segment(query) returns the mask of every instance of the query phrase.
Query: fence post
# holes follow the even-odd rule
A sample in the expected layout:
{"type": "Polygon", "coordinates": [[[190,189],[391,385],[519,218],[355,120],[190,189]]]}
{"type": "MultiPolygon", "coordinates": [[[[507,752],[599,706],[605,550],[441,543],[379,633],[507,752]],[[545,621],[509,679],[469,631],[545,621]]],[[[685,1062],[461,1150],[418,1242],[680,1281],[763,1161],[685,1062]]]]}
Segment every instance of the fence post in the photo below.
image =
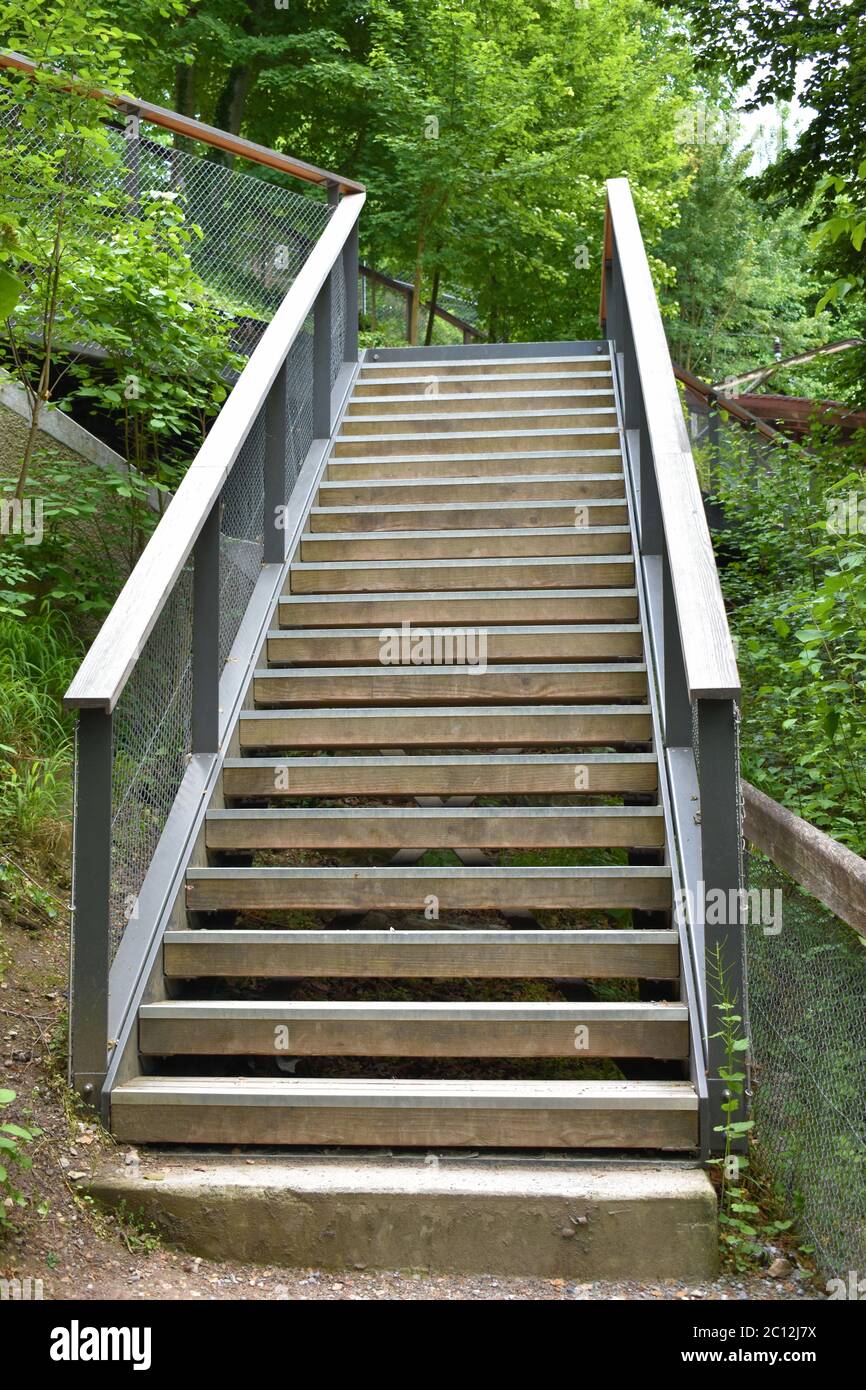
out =
{"type": "Polygon", "coordinates": [[[329,272],[315,300],[314,315],[313,358],[313,434],[316,439],[329,439],[331,431],[331,351],[333,272],[329,272]]]}
{"type": "Polygon", "coordinates": [[[662,546],[662,614],[664,666],[663,677],[663,717],[665,746],[691,748],[693,739],[692,728],[692,709],[686,679],[679,627],[667,548],[662,546]]]}
{"type": "Polygon", "coordinates": [[[219,746],[219,674],[220,594],[220,498],[213,505],[195,544],[193,574],[192,703],[191,750],[193,754],[215,753],[219,746]]]}
{"type": "Polygon", "coordinates": [[[79,711],[77,733],[73,863],[73,916],[69,1013],[70,1083],[89,1105],[97,1108],[107,1069],[108,1051],[108,989],[111,954],[111,920],[110,907],[112,840],[112,713],[102,709],[83,709],[79,711]]]}
{"type": "MultiPolygon", "coordinates": [[[[735,701],[718,699],[698,699],[698,747],[705,940],[707,1011],[710,1035],[718,1031],[719,1021],[714,962],[717,953],[738,1012],[745,1012],[741,912],[740,795],[735,701]]],[[[719,1073],[727,1058],[721,1039],[711,1037],[708,1045],[709,1149],[714,1153],[724,1148],[724,1136],[713,1131],[726,1120],[720,1107],[727,1098],[727,1085],[719,1073]]],[[[746,1119],[745,1110],[735,1118],[746,1119]]]]}
{"type": "Polygon", "coordinates": [[[268,393],[265,410],[264,505],[264,533],[263,562],[268,563],[283,563],[286,557],[286,531],[284,521],[284,511],[286,500],[287,402],[287,364],[284,360],[268,393]]]}
{"type": "Polygon", "coordinates": [[[345,292],[345,311],[344,362],[353,365],[357,362],[359,347],[358,266],[359,262],[358,247],[359,228],[356,222],[346,241],[342,252],[345,292]]]}

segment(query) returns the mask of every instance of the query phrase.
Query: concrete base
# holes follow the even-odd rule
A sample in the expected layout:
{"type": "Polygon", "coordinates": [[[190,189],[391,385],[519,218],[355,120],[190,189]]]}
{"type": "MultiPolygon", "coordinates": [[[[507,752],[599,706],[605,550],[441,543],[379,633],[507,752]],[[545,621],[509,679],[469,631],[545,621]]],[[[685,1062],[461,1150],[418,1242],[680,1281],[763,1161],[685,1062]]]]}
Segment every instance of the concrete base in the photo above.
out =
{"type": "Polygon", "coordinates": [[[212,1259],[328,1269],[362,1268],[561,1277],[580,1281],[671,1278],[710,1279],[717,1269],[716,1199],[705,1171],[680,1163],[543,1164],[530,1158],[507,1162],[419,1158],[289,1156],[276,1158],[172,1156],[162,1159],[151,1152],[138,1163],[113,1166],[82,1185],[96,1201],[111,1208],[122,1203],[154,1224],[168,1243],[212,1259]]]}

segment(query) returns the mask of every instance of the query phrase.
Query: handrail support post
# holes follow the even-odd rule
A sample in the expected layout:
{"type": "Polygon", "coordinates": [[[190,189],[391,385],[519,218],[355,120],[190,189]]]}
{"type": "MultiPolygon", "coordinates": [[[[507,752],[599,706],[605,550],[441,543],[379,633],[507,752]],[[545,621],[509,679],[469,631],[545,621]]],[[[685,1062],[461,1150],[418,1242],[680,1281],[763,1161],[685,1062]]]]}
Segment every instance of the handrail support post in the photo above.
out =
{"type": "Polygon", "coordinates": [[[667,548],[662,546],[662,617],[664,662],[663,679],[663,707],[664,741],[666,747],[690,747],[693,739],[692,720],[692,709],[686,678],[670,563],[667,548]]]}
{"type": "Polygon", "coordinates": [[[70,1083],[89,1106],[98,1109],[108,1061],[108,994],[111,945],[112,769],[112,713],[101,708],[84,708],[79,711],[77,730],[73,863],[73,908],[69,1024],[70,1083]]]}
{"type": "MultiPolygon", "coordinates": [[[[700,793],[700,822],[703,872],[703,901],[696,906],[704,918],[705,962],[708,1016],[710,1037],[708,1046],[709,1148],[712,1153],[724,1150],[725,1137],[716,1130],[730,1119],[720,1108],[729,1097],[728,1085],[721,1073],[728,1061],[723,1040],[714,1036],[721,1027],[718,970],[724,973],[727,999],[733,1002],[735,1012],[745,1017],[745,981],[743,963],[741,819],[738,765],[737,710],[734,700],[700,698],[697,702],[698,748],[700,793]]],[[[742,1113],[732,1118],[742,1120],[746,1118],[744,1102],[742,1113]]],[[[743,1061],[742,1054],[737,1054],[737,1064],[743,1061]]]]}
{"type": "Polygon", "coordinates": [[[265,414],[264,499],[263,563],[284,563],[286,556],[285,505],[287,501],[286,492],[286,463],[288,426],[287,411],[287,364],[284,360],[266,398],[265,414]]]}
{"type": "Polygon", "coordinates": [[[357,362],[359,350],[359,317],[358,294],[359,268],[359,229],[356,221],[343,247],[342,257],[345,293],[345,305],[344,362],[353,365],[357,362]]]}
{"type": "Polygon", "coordinates": [[[195,543],[193,573],[192,700],[191,750],[193,754],[215,753],[219,746],[219,643],[220,621],[220,558],[221,508],[219,497],[213,504],[195,543]]]}
{"type": "Polygon", "coordinates": [[[313,434],[316,439],[329,439],[331,431],[331,359],[333,271],[330,271],[324,281],[315,301],[314,312],[313,357],[313,434]]]}

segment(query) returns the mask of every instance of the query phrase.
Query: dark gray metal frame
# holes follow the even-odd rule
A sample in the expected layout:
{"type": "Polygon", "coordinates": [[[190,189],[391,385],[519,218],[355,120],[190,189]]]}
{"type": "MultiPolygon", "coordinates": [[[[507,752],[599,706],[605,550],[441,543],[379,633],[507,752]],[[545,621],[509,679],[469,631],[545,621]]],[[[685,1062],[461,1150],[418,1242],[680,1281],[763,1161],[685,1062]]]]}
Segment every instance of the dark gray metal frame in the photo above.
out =
{"type": "MultiPolygon", "coordinates": [[[[726,1118],[721,1106],[729,1094],[723,1073],[727,1059],[719,1036],[712,962],[717,952],[741,1014],[746,1014],[742,911],[743,864],[737,728],[739,685],[731,680],[732,653],[723,649],[718,661],[718,688],[710,695],[690,688],[686,644],[677,605],[675,566],[679,564],[669,498],[667,525],[663,511],[659,471],[665,464],[664,453],[654,440],[635,336],[645,330],[643,322],[634,322],[627,290],[628,264],[621,259],[616,220],[609,207],[602,306],[603,328],[609,338],[623,423],[623,448],[636,548],[638,591],[656,689],[651,690],[662,796],[674,840],[669,849],[674,891],[674,918],[680,935],[683,995],[690,1002],[692,1075],[701,1103],[701,1148],[704,1156],[724,1149],[724,1136],[717,1131],[726,1118]],[[706,923],[707,896],[721,889],[736,910],[722,926],[706,923]]],[[[723,608],[718,604],[712,619],[728,632],[723,608]]],[[[685,509],[679,519],[682,526],[693,524],[685,509]]],[[[633,256],[635,242],[623,237],[633,256]]]]}
{"type": "Polygon", "coordinates": [[[239,713],[293,553],[358,364],[357,297],[358,216],[364,195],[356,193],[338,246],[325,231],[283,305],[248,364],[139,563],[66,694],[65,706],[78,709],[74,822],[69,1037],[69,1081],[89,1104],[105,1109],[112,1082],[128,1055],[138,1001],[151,985],[161,957],[161,935],[180,898],[185,873],[239,713]],[[135,921],[128,924],[112,962],[110,903],[112,831],[113,709],[178,575],[153,595],[148,584],[148,553],[153,547],[181,568],[193,558],[192,732],[191,758],[141,890],[135,921]],[[262,412],[266,421],[262,486],[265,510],[262,571],[224,670],[219,670],[221,494],[242,446],[262,412]],[[313,397],[316,435],[289,498],[285,496],[286,421],[285,360],[308,314],[306,296],[313,299],[314,329],[313,397]],[[331,303],[337,263],[342,259],[346,328],[343,366],[331,386],[331,303]],[[111,619],[132,614],[139,638],[131,659],[116,651],[111,619]],[[206,451],[219,447],[221,432],[229,454],[218,488],[209,481],[206,451]],[[307,286],[295,289],[307,271],[307,286]]]}

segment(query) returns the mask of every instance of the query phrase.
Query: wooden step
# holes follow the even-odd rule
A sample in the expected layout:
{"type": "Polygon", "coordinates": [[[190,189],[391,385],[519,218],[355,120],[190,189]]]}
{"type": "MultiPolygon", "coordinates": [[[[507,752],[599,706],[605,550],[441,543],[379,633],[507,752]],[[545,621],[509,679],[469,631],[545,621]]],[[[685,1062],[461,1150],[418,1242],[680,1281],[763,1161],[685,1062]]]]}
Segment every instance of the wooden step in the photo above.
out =
{"type": "Polygon", "coordinates": [[[400,359],[374,361],[368,355],[359,367],[359,382],[377,382],[388,378],[403,379],[421,376],[428,377],[441,377],[489,375],[504,376],[518,375],[531,376],[548,374],[553,371],[579,375],[601,371],[611,371],[610,353],[602,351],[596,354],[549,354],[545,356],[493,357],[480,354],[471,358],[449,357],[445,355],[431,360],[411,359],[402,354],[400,359]]]}
{"type": "MultiPolygon", "coordinates": [[[[400,660],[412,664],[413,652],[421,662],[428,646],[446,652],[449,642],[459,645],[461,633],[469,637],[478,629],[454,627],[418,627],[407,622],[400,628],[333,628],[278,630],[268,633],[267,656],[269,664],[282,666],[335,664],[343,666],[374,664],[383,656],[383,642],[388,655],[395,640],[399,641],[400,660]]],[[[541,624],[504,626],[484,629],[484,655],[487,662],[601,661],[615,659],[640,659],[644,653],[640,624],[541,624]]]]}
{"type": "Polygon", "coordinates": [[[420,914],[434,897],[441,912],[490,911],[520,909],[583,911],[639,908],[649,911],[670,911],[672,899],[671,874],[668,866],[493,867],[452,867],[293,867],[289,866],[192,868],[187,871],[187,908],[202,912],[222,910],[413,911],[420,914]]]}
{"type": "Polygon", "coordinates": [[[647,743],[653,735],[649,705],[590,706],[586,705],[536,706],[493,706],[289,709],[278,711],[242,710],[238,723],[240,748],[367,748],[392,749],[396,747],[568,747],[647,743]]]}
{"type": "Polygon", "coordinates": [[[633,586],[634,566],[631,556],[600,555],[522,559],[494,558],[482,561],[469,559],[352,561],[339,562],[295,563],[290,566],[287,593],[396,592],[457,589],[531,589],[633,586]]]}
{"type": "Polygon", "coordinates": [[[235,1077],[175,1077],[141,1076],[114,1088],[111,1095],[111,1129],[120,1142],[208,1144],[316,1145],[410,1147],[595,1148],[673,1150],[693,1149],[698,1143],[698,1098],[691,1083],[683,1081],[400,1081],[235,1077]]]}
{"type": "MultiPolygon", "coordinates": [[[[527,453],[543,451],[583,451],[585,456],[597,459],[605,452],[609,455],[618,446],[619,430],[615,424],[582,427],[577,425],[512,428],[481,428],[481,421],[472,429],[451,430],[426,428],[417,430],[385,431],[379,423],[367,422],[367,432],[358,433],[353,430],[340,434],[334,442],[331,459],[335,461],[354,458],[369,463],[378,459],[416,460],[448,455],[469,459],[495,451],[494,457],[501,458],[504,452],[524,459],[527,453]]],[[[329,466],[329,477],[334,475],[329,466]]]]}
{"type": "Polygon", "coordinates": [[[358,533],[305,534],[301,540],[301,560],[305,562],[374,560],[404,560],[456,558],[560,557],[576,555],[619,555],[631,553],[631,533],[628,525],[575,526],[573,507],[571,523],[565,526],[545,528],[529,527],[429,530],[358,533]]]}
{"type": "Polygon", "coordinates": [[[163,946],[164,971],[168,978],[185,979],[217,977],[295,979],[315,978],[544,979],[632,978],[673,979],[679,976],[678,934],[672,930],[441,931],[437,930],[247,930],[179,930],[166,933],[163,946]]]}
{"type": "Polygon", "coordinates": [[[660,806],[569,806],[547,807],[510,807],[240,808],[211,810],[206,813],[206,845],[211,851],[272,850],[303,848],[367,850],[410,848],[594,848],[598,847],[659,848],[664,845],[664,819],[660,806]]]}
{"type": "Polygon", "coordinates": [[[504,503],[520,507],[546,501],[572,503],[616,499],[624,505],[624,477],[616,457],[605,461],[608,472],[565,473],[557,472],[515,473],[475,477],[459,476],[459,461],[453,476],[416,477],[413,472],[405,477],[382,476],[361,478],[361,464],[340,465],[340,471],[348,481],[325,481],[320,484],[318,502],[323,508],[358,507],[380,511],[396,505],[421,506],[430,503],[450,508],[456,503],[475,508],[480,504],[504,503]]]}
{"type": "MultiPolygon", "coordinates": [[[[325,481],[359,482],[381,480],[463,479],[474,475],[477,480],[534,476],[553,478],[580,475],[595,477],[605,474],[622,474],[620,451],[613,440],[608,447],[568,447],[560,442],[549,448],[540,443],[534,448],[509,448],[507,443],[488,452],[460,453],[455,451],[406,454],[383,454],[372,448],[353,457],[330,455],[325,472],[325,481]]],[[[622,496],[621,490],[613,495],[622,496]]]]}
{"type": "Polygon", "coordinates": [[[278,758],[227,758],[223,765],[223,791],[226,798],[265,798],[277,801],[310,796],[519,795],[554,793],[594,795],[651,793],[658,788],[655,754],[625,753],[543,754],[511,754],[419,755],[378,755],[374,757],[348,757],[330,756],[278,758]]]}
{"type": "Polygon", "coordinates": [[[525,431],[556,430],[588,432],[618,429],[616,407],[611,403],[605,406],[577,407],[533,405],[463,411],[457,409],[432,407],[393,410],[344,416],[337,437],[337,444],[359,437],[434,437],[457,435],[464,438],[479,432],[486,437],[521,436],[525,431]]]}
{"type": "Polygon", "coordinates": [[[591,498],[583,501],[566,500],[520,501],[470,503],[451,500],[428,504],[421,508],[414,504],[351,506],[340,507],[318,506],[311,508],[308,520],[309,530],[319,539],[322,534],[368,535],[372,533],[442,531],[472,532],[488,529],[493,532],[510,528],[584,528],[628,526],[628,513],[625,500],[591,498]]]}
{"type": "Polygon", "coordinates": [[[471,624],[489,626],[515,624],[634,622],[638,615],[636,590],[632,587],[617,588],[519,591],[505,590],[408,593],[291,595],[282,597],[279,606],[279,622],[284,628],[369,626],[397,624],[407,621],[417,624],[471,624]]]}
{"type": "Polygon", "coordinates": [[[468,392],[451,391],[441,392],[436,378],[424,385],[415,382],[415,392],[379,392],[374,395],[354,393],[348,405],[347,419],[355,419],[380,416],[426,414],[432,415],[513,412],[543,410],[578,410],[615,409],[612,382],[608,381],[605,388],[567,387],[557,389],[533,384],[529,387],[507,384],[501,381],[487,384],[488,389],[468,392]]]}
{"type": "MultiPolygon", "coordinates": [[[[256,670],[253,685],[255,705],[262,708],[340,704],[369,706],[452,702],[456,705],[477,703],[598,701],[641,701],[647,698],[646,666],[642,663],[484,664],[482,638],[458,636],[440,643],[439,654],[463,656],[465,664],[400,665],[384,663],[370,666],[280,668],[256,670]]],[[[395,634],[385,651],[399,646],[399,636],[395,634]]],[[[431,639],[431,655],[437,655],[431,639]]]]}
{"type": "Polygon", "coordinates": [[[143,1055],[343,1056],[452,1057],[641,1057],[682,1059],[688,1056],[688,1011],[686,1006],[662,1003],[462,1003],[335,1001],[184,1001],[144,1004],[139,1010],[139,1048],[143,1055]]]}
{"type": "Polygon", "coordinates": [[[456,396],[468,399],[474,394],[488,395],[510,389],[517,392],[579,392],[586,391],[612,392],[612,375],[609,364],[591,372],[558,371],[554,368],[536,372],[516,372],[505,375],[494,372],[444,375],[440,373],[424,374],[420,368],[417,375],[400,376],[388,375],[366,377],[361,375],[354,386],[352,402],[371,402],[376,399],[416,397],[434,388],[440,400],[456,396]]]}

